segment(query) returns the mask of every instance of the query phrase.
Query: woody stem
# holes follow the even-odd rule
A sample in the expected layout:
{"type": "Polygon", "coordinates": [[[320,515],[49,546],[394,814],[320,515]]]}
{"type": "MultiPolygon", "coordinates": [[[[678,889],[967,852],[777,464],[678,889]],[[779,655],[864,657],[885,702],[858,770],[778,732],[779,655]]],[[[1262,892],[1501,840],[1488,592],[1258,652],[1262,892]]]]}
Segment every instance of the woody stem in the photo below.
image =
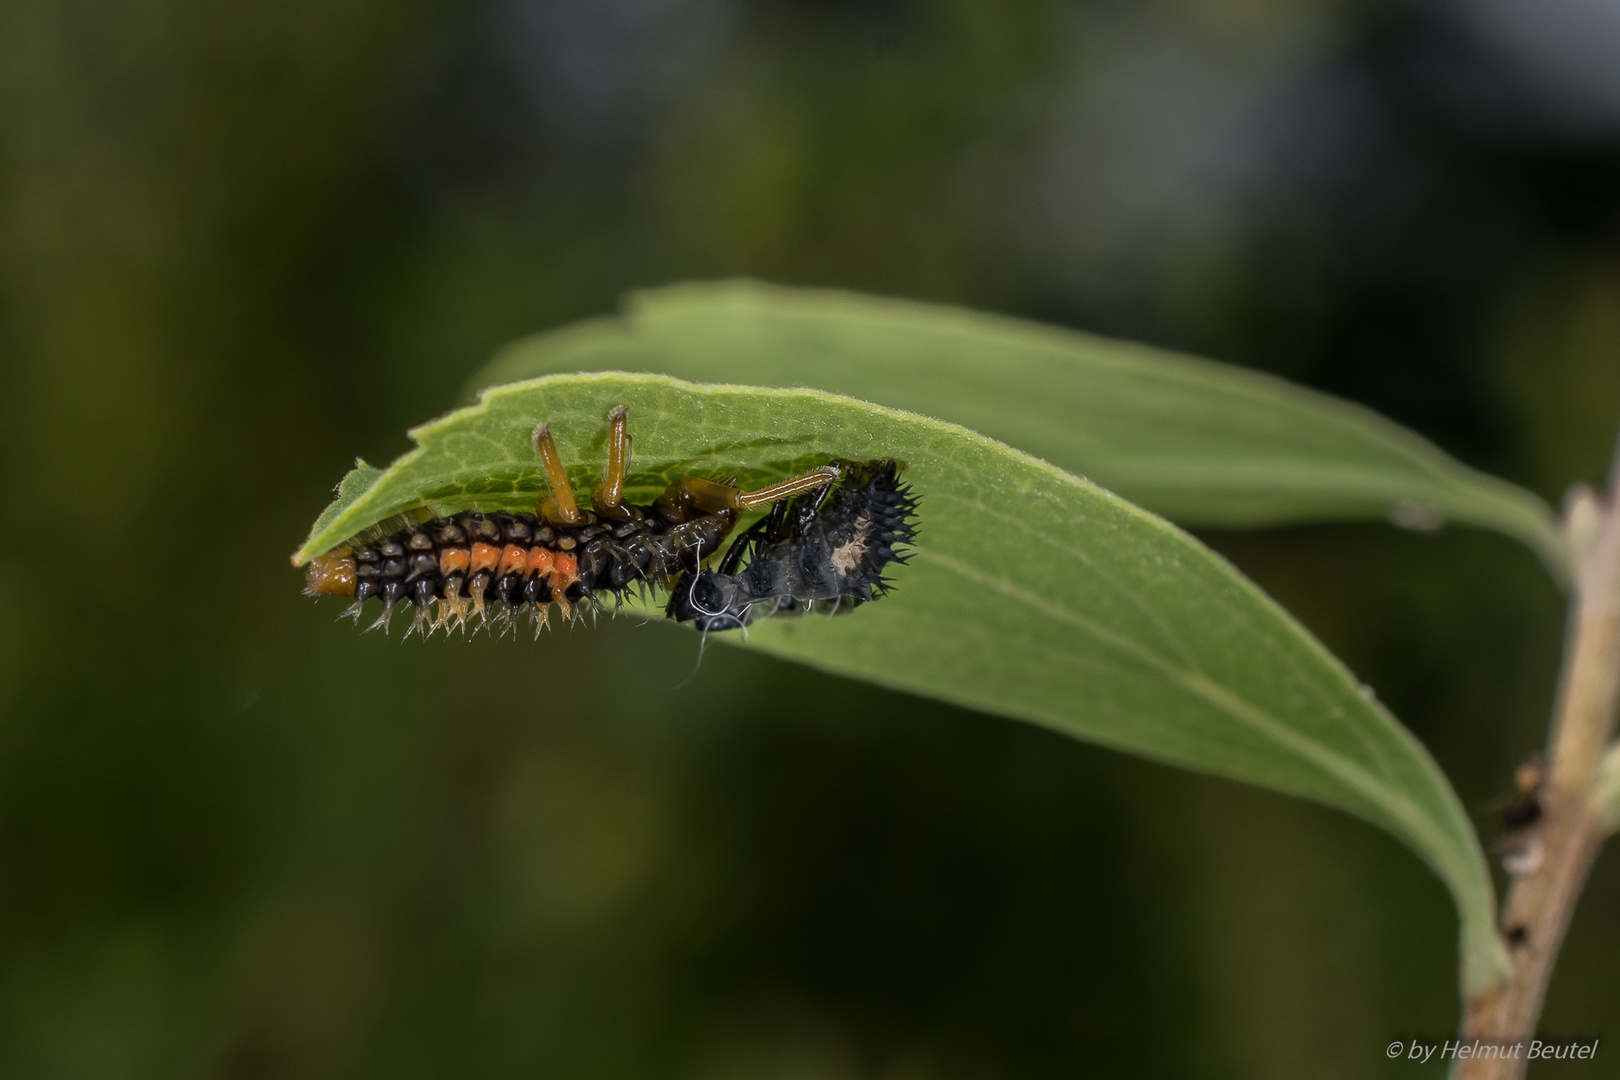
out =
{"type": "MultiPolygon", "coordinates": [[[[1613,736],[1620,693],[1620,451],[1618,447],[1595,535],[1588,544],[1576,543],[1577,569],[1564,663],[1549,744],[1543,815],[1537,831],[1543,854],[1534,871],[1517,877],[1504,903],[1502,925],[1516,941],[1511,975],[1493,989],[1466,1002],[1465,1040],[1504,1046],[1529,1042],[1538,1021],[1548,980],[1589,869],[1605,835],[1591,801],[1602,753],[1613,736]]],[[[1485,1056],[1459,1061],[1455,1080],[1520,1080],[1527,1062],[1522,1052],[1512,1057],[1485,1056]]]]}

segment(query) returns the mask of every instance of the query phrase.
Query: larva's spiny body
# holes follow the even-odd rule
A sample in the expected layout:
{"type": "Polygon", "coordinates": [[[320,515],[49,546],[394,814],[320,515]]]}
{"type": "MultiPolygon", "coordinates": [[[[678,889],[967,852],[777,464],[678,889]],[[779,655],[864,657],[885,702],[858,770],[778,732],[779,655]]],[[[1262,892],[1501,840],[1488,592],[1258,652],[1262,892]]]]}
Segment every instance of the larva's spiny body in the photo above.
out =
{"type": "Polygon", "coordinates": [[[386,627],[396,605],[407,601],[417,610],[411,629],[453,628],[474,619],[474,629],[491,620],[503,626],[516,624],[526,612],[537,630],[546,623],[550,604],[555,603],[565,618],[607,593],[619,598],[639,584],[657,584],[717,553],[735,521],[735,514],[705,514],[683,522],[672,522],[653,512],[629,521],[598,520],[577,526],[554,525],[534,515],[466,513],[427,521],[416,527],[368,541],[354,541],[311,563],[307,592],[354,596],[350,611],[357,620],[367,600],[379,599],[384,610],[373,627],[386,627]]]}
{"type": "Polygon", "coordinates": [[[705,630],[734,628],[773,612],[803,610],[820,600],[851,608],[885,593],[884,566],[902,559],[893,548],[912,539],[911,515],[917,502],[895,482],[900,465],[889,460],[857,464],[831,463],[753,492],[696,477],[678,479],[649,507],[626,503],[620,498],[630,455],[624,407],[610,413],[609,469],[592,493],[596,514],[579,509],[547,426],[537,427],[533,441],[554,491],[530,514],[468,512],[424,521],[383,536],[376,529],[316,558],[307,569],[306,594],[353,596],[348,612],[358,621],[368,600],[379,599],[383,611],[372,627],[386,629],[398,604],[409,602],[416,612],[409,631],[515,625],[527,614],[539,633],[554,602],[567,620],[611,594],[618,601],[632,588],[669,586],[673,595],[666,614],[705,630]],[[702,568],[719,551],[743,510],[770,505],[772,512],[736,541],[717,574],[702,568]]]}

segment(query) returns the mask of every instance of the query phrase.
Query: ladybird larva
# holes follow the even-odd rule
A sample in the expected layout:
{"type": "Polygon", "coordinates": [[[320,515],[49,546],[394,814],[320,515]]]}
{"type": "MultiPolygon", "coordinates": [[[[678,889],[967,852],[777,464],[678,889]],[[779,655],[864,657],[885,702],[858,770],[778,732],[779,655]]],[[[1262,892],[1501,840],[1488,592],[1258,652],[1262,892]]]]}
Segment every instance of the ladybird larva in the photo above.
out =
{"type": "MultiPolygon", "coordinates": [[[[426,520],[387,534],[375,529],[315,558],[307,568],[305,593],[353,597],[345,614],[359,621],[368,600],[378,600],[382,611],[369,628],[387,630],[399,604],[410,604],[415,615],[407,632],[490,626],[505,632],[527,616],[538,636],[555,604],[564,620],[634,589],[712,576],[701,567],[719,553],[743,511],[771,506],[773,512],[739,539],[721,567],[729,581],[745,549],[754,553],[743,574],[749,583],[745,613],[767,598],[797,604],[810,579],[801,575],[785,592],[760,576],[785,557],[785,545],[827,551],[838,595],[859,604],[886,590],[881,567],[896,559],[891,544],[911,539],[907,518],[916,502],[893,482],[898,466],[892,461],[853,466],[832,462],[752,492],[698,477],[678,478],[649,506],[624,502],[622,490],[630,455],[626,408],[619,406],[609,416],[609,461],[604,477],[592,492],[593,511],[582,510],[570,487],[548,425],[537,427],[532,440],[553,492],[531,514],[466,512],[426,520]],[[841,538],[833,547],[817,546],[820,538],[841,538]],[[781,524],[791,516],[797,524],[790,530],[781,524]]],[[[671,605],[670,617],[690,622],[671,605]]]]}

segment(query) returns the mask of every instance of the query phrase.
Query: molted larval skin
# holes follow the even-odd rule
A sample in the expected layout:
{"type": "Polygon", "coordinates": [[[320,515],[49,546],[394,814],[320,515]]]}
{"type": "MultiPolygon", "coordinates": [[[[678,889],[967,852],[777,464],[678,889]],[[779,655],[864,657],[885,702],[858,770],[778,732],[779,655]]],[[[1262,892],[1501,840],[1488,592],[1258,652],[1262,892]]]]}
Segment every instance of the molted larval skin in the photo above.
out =
{"type": "Polygon", "coordinates": [[[672,586],[667,616],[705,631],[741,628],[757,618],[800,613],[819,607],[843,612],[884,595],[892,585],[882,573],[890,563],[908,560],[895,549],[915,539],[912,517],[918,504],[909,487],[898,484],[899,463],[886,460],[846,466],[846,478],[819,507],[807,498],[779,506],[769,517],[738,538],[719,571],[686,572],[672,586]],[[734,573],[730,573],[743,556],[748,560],[734,573]]]}

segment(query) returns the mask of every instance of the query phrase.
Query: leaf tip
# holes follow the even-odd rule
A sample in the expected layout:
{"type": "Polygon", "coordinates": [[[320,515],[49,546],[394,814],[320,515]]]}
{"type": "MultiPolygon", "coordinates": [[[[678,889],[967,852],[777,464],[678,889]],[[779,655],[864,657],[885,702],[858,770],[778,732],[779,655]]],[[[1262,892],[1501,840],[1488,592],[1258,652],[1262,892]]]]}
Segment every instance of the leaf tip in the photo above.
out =
{"type": "Polygon", "coordinates": [[[1471,935],[1465,927],[1461,951],[1460,978],[1464,1000],[1474,999],[1490,991],[1512,973],[1513,964],[1503,940],[1493,927],[1487,925],[1471,935]]]}

